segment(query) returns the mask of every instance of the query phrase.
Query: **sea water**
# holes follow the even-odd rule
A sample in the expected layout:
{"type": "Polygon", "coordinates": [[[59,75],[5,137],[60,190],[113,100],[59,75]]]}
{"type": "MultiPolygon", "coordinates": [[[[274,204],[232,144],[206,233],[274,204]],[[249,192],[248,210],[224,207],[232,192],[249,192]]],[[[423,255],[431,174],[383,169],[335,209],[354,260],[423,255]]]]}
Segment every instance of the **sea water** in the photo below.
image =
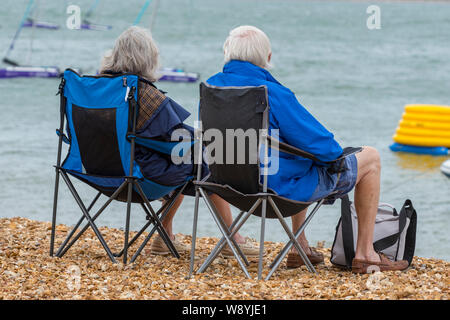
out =
{"type": "MultiPolygon", "coordinates": [[[[450,180],[440,172],[439,166],[447,158],[394,153],[388,149],[405,104],[411,103],[450,104],[450,2],[302,1],[229,0],[225,1],[195,0],[162,0],[153,21],[153,35],[159,46],[163,66],[182,68],[190,72],[200,72],[202,81],[222,69],[222,44],[231,29],[244,24],[254,25],[264,30],[271,39],[273,54],[273,75],[282,83],[294,91],[302,104],[333,133],[342,146],[372,145],[380,151],[382,164],[381,201],[391,203],[399,209],[407,198],[411,199],[418,215],[416,255],[450,260],[449,244],[450,240],[450,180]],[[371,5],[379,6],[380,29],[367,28],[371,13],[366,10],[371,5]]],[[[59,79],[18,79],[0,79],[0,217],[20,216],[43,221],[51,221],[57,144],[55,130],[59,125],[59,97],[55,96],[59,79]]],[[[143,2],[136,0],[125,1],[113,0],[102,1],[90,18],[91,22],[113,25],[112,31],[69,30],[65,25],[70,15],[65,12],[69,4],[78,5],[82,13],[87,11],[93,1],[48,1],[41,1],[33,13],[38,19],[61,24],[60,31],[23,29],[9,58],[24,64],[80,68],[87,74],[96,74],[102,54],[113,46],[115,38],[136,19],[143,2]]],[[[339,202],[332,206],[324,206],[313,219],[306,233],[311,245],[324,240],[326,246],[331,246],[340,212],[339,202]]],[[[0,49],[5,53],[16,31],[28,1],[2,0],[0,12],[0,49]]],[[[161,83],[157,86],[192,113],[187,123],[192,124],[197,117],[199,84],[161,83]]],[[[81,216],[78,207],[62,182],[58,210],[58,223],[72,224],[81,216]]],[[[174,232],[191,234],[194,199],[187,197],[174,220],[174,232]]],[[[119,203],[108,208],[98,220],[100,226],[123,227],[125,220],[125,204],[119,203]]],[[[205,205],[201,202],[198,228],[199,236],[221,236],[205,205]]],[[[287,238],[278,221],[271,220],[266,225],[266,241],[283,241],[287,238]]],[[[240,232],[244,235],[259,239],[260,219],[252,216],[240,232]]],[[[131,222],[132,229],[137,230],[145,221],[144,213],[136,206],[131,222]]],[[[95,191],[75,181],[84,200],[88,201],[95,196],[95,191]]],[[[140,25],[150,27],[154,3],[143,16],[140,25]]]]}

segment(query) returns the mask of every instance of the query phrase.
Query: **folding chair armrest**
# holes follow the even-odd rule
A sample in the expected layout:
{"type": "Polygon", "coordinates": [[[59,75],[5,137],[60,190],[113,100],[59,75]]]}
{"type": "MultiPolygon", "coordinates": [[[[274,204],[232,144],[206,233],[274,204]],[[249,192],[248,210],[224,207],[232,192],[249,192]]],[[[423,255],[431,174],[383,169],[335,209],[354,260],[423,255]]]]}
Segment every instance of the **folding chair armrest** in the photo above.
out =
{"type": "Polygon", "coordinates": [[[328,171],[331,174],[335,174],[344,172],[348,169],[344,166],[344,159],[349,156],[359,152],[362,151],[362,147],[345,147],[341,156],[334,160],[326,163],[329,166],[328,171]]]}
{"type": "Polygon", "coordinates": [[[332,161],[326,163],[334,163],[347,157],[354,154],[361,152],[363,148],[361,147],[347,147],[343,149],[343,154],[342,152],[341,156],[336,159],[332,161]]]}
{"type": "MultiPolygon", "coordinates": [[[[139,145],[155,151],[170,155],[172,154],[172,151],[175,146],[179,146],[182,152],[185,150],[190,149],[196,141],[185,141],[187,142],[179,141],[162,141],[145,137],[140,136],[131,134],[127,134],[127,139],[135,138],[135,143],[139,145]]],[[[180,156],[184,156],[184,154],[180,154],[180,156]]]]}
{"type": "Polygon", "coordinates": [[[286,143],[280,141],[268,135],[268,139],[270,143],[270,147],[273,149],[276,149],[282,152],[297,156],[298,156],[312,160],[318,162],[322,162],[318,159],[312,154],[293,146],[286,143]]]}
{"type": "Polygon", "coordinates": [[[268,136],[271,148],[276,149],[282,152],[297,156],[300,156],[320,163],[331,164],[343,159],[350,155],[357,153],[362,151],[362,147],[347,147],[343,149],[343,153],[337,158],[331,161],[325,162],[320,160],[312,154],[293,146],[286,143],[280,141],[270,136],[268,136]]]}

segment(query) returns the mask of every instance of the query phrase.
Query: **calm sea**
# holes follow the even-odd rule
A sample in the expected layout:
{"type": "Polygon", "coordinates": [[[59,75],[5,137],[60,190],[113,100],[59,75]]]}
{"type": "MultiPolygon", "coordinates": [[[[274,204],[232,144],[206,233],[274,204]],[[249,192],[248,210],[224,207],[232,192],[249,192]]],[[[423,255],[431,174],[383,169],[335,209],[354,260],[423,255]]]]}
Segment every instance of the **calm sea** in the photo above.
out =
{"type": "MultiPolygon", "coordinates": [[[[407,197],[411,199],[418,212],[417,255],[450,259],[450,180],[440,172],[439,166],[447,158],[392,153],[388,148],[405,104],[414,103],[450,104],[450,2],[384,2],[227,0],[223,1],[199,0],[161,0],[154,23],[153,34],[159,45],[164,66],[183,68],[188,71],[199,72],[203,80],[222,69],[222,44],[231,28],[244,24],[257,25],[270,36],[273,48],[273,75],[296,93],[300,102],[332,132],[343,146],[373,145],[380,151],[383,165],[381,200],[400,208],[407,197]],[[365,22],[369,16],[365,9],[374,3],[381,9],[381,29],[369,30],[365,22]]],[[[55,129],[58,125],[57,79],[0,79],[0,217],[21,216],[46,222],[51,219],[57,140],[55,129]]],[[[93,22],[112,25],[113,29],[106,32],[68,30],[65,26],[67,5],[76,4],[85,13],[95,1],[48,1],[40,1],[34,13],[39,19],[59,23],[63,28],[57,31],[41,30],[23,30],[10,57],[24,64],[80,68],[86,73],[95,73],[103,52],[112,46],[115,38],[135,20],[144,1],[133,0],[125,1],[113,0],[101,1],[91,16],[93,22]]],[[[0,12],[0,48],[5,54],[27,5],[27,0],[3,0],[0,12]]],[[[311,244],[324,240],[331,246],[341,207],[336,204],[321,209],[306,232],[311,244]]],[[[189,124],[197,117],[198,84],[159,83],[159,87],[192,113],[189,124]]],[[[79,216],[76,204],[63,186],[59,209],[58,223],[72,224],[79,216]]],[[[174,231],[189,234],[192,228],[193,198],[186,198],[174,222],[174,231]]],[[[124,204],[116,204],[103,214],[98,224],[116,227],[124,226],[124,204]]],[[[202,204],[199,221],[199,236],[219,236],[219,232],[206,208],[202,204]]],[[[267,223],[267,240],[277,241],[287,240],[277,220],[267,223]]],[[[252,217],[241,232],[258,239],[260,219],[252,217]]],[[[132,228],[137,229],[146,220],[137,206],[132,218],[132,228]]],[[[140,25],[149,27],[154,3],[140,20],[140,25]]],[[[93,190],[80,185],[82,197],[87,200],[94,196],[93,190]]]]}

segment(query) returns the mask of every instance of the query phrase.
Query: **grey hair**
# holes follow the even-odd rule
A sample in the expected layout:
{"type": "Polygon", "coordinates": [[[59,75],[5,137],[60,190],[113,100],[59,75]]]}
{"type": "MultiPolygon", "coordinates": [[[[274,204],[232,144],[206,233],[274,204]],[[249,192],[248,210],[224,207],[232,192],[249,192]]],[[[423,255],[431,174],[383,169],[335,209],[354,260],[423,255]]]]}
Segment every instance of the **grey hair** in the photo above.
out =
{"type": "Polygon", "coordinates": [[[100,73],[104,73],[105,71],[122,72],[127,72],[136,74],[152,82],[158,80],[157,72],[159,65],[159,51],[157,46],[153,39],[149,30],[136,26],[132,26],[123,32],[117,39],[115,43],[114,48],[105,54],[101,62],[100,73]]]}
{"type": "Polygon", "coordinates": [[[224,54],[224,62],[226,63],[232,60],[241,60],[250,62],[256,65],[267,69],[271,67],[268,57],[271,53],[271,45],[268,36],[261,30],[253,26],[240,26],[232,30],[231,30],[223,46],[224,54]]]}

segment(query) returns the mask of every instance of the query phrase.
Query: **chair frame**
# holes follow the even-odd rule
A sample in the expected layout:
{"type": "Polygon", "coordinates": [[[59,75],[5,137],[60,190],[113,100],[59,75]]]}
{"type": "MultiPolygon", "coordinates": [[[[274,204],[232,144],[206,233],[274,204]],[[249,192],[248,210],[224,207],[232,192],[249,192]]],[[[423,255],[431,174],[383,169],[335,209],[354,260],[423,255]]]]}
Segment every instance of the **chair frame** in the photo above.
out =
{"type": "MultiPolygon", "coordinates": [[[[196,238],[198,215],[199,200],[200,196],[204,199],[206,205],[212,215],[222,234],[222,237],[206,259],[196,272],[198,274],[204,272],[217,257],[222,249],[228,244],[232,251],[239,265],[247,278],[252,279],[246,267],[249,265],[248,261],[233,238],[254,211],[261,205],[262,207],[260,233],[260,244],[257,276],[260,281],[262,278],[266,213],[268,204],[272,207],[285,232],[288,236],[289,240],[270,265],[270,270],[264,280],[269,280],[293,245],[305,264],[308,271],[315,274],[317,272],[296,238],[303,232],[319,209],[327,198],[323,198],[317,201],[315,206],[298,230],[294,234],[289,228],[281,212],[273,200],[274,193],[268,192],[268,152],[269,148],[276,149],[287,153],[317,161],[319,161],[315,156],[309,153],[290,145],[283,143],[268,135],[268,118],[269,106],[263,113],[263,123],[259,142],[258,151],[264,144],[263,173],[263,177],[262,192],[257,194],[258,198],[247,212],[241,211],[238,216],[234,219],[230,228],[227,227],[214,206],[204,188],[209,183],[200,180],[202,159],[203,154],[201,148],[198,148],[198,172],[197,179],[194,183],[196,192],[195,199],[191,252],[189,273],[188,277],[191,277],[194,271],[196,238]]],[[[196,138],[199,142],[197,145],[203,146],[203,132],[202,128],[196,128],[196,138]]],[[[359,152],[359,148],[352,148],[351,152],[344,154],[333,162],[340,160],[353,153],[359,152]]],[[[213,88],[217,87],[206,84],[207,87],[213,88]]],[[[330,197],[337,192],[333,192],[326,197],[330,197]]],[[[201,118],[201,112],[199,116],[201,118]]]]}
{"type": "Polygon", "coordinates": [[[62,257],[90,226],[110,259],[113,263],[117,263],[116,257],[123,257],[123,263],[127,265],[128,259],[128,249],[142,234],[146,229],[153,225],[152,229],[130,260],[132,264],[140,254],[143,249],[154,233],[158,232],[168,247],[171,253],[174,257],[179,258],[180,256],[167,233],[164,229],[161,222],[167,214],[181,194],[189,182],[188,181],[172,194],[166,202],[165,202],[156,213],[138,182],[138,178],[133,176],[137,114],[138,112],[138,106],[134,96],[136,88],[132,87],[128,95],[129,108],[132,118],[131,135],[128,135],[131,145],[129,175],[124,177],[123,183],[119,186],[94,215],[91,216],[90,211],[103,192],[99,191],[87,208],[75,188],[71,180],[67,174],[71,171],[65,170],[61,165],[62,147],[62,142],[68,142],[67,136],[63,133],[66,115],[65,111],[66,107],[66,101],[64,94],[65,79],[63,77],[59,86],[58,94],[60,95],[60,126],[56,131],[59,137],[58,144],[57,160],[55,168],[56,173],[53,204],[52,225],[50,243],[50,256],[62,257]],[[117,253],[113,253],[106,242],[95,223],[95,221],[111,202],[116,199],[123,190],[127,190],[127,204],[124,237],[124,245],[121,251],[117,253]],[[56,221],[60,178],[61,176],[82,212],[81,217],[62,243],[55,254],[56,221]],[[140,204],[146,215],[148,221],[129,242],[131,206],[133,191],[133,186],[137,192],[141,201],[140,204]],[[88,220],[84,227],[74,236],[84,219],[88,220]]]}

